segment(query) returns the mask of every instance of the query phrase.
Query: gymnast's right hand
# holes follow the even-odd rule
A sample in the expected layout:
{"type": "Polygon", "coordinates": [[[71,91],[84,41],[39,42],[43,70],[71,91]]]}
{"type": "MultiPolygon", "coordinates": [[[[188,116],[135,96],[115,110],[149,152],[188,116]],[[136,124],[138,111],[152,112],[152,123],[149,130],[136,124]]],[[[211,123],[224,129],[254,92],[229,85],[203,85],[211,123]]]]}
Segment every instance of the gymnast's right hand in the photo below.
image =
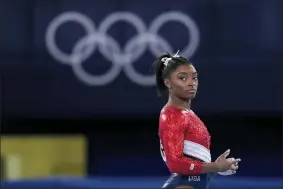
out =
{"type": "Polygon", "coordinates": [[[227,158],[230,153],[230,150],[229,149],[226,151],[217,158],[216,163],[218,164],[219,172],[223,172],[228,170],[235,171],[238,169],[237,163],[241,161],[241,159],[235,159],[231,161],[232,160],[228,159],[227,158]]]}

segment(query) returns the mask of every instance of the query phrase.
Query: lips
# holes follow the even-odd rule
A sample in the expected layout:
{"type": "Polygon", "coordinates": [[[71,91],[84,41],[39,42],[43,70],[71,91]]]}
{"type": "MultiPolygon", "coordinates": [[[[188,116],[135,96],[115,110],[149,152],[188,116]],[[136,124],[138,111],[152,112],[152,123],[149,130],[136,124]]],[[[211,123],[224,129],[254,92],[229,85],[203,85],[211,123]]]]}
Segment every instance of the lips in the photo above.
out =
{"type": "Polygon", "coordinates": [[[189,92],[196,92],[196,89],[189,89],[191,90],[186,90],[189,92]]]}

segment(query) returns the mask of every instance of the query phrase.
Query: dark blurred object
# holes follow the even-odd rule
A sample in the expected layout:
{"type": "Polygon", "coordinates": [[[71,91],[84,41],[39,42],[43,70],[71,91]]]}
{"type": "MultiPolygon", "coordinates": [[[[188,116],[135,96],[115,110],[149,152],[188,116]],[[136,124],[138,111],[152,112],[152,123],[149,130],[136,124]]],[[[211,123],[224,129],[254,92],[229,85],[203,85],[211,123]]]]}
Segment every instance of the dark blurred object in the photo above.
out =
{"type": "MultiPolygon", "coordinates": [[[[55,134],[64,133],[84,133],[88,138],[88,157],[89,161],[88,170],[90,174],[107,175],[126,175],[130,173],[132,175],[167,175],[168,171],[160,157],[159,150],[159,141],[157,133],[158,123],[158,115],[153,117],[119,118],[100,118],[68,120],[47,120],[43,119],[31,120],[21,120],[17,119],[4,121],[3,131],[7,134],[24,133],[51,133],[55,134]]],[[[230,147],[232,156],[242,158],[241,167],[238,174],[244,176],[278,176],[282,175],[281,164],[282,166],[282,122],[280,114],[272,114],[244,115],[235,113],[234,115],[200,115],[211,133],[212,139],[212,156],[214,158],[230,147]],[[260,166],[262,171],[257,171],[260,166]]]]}

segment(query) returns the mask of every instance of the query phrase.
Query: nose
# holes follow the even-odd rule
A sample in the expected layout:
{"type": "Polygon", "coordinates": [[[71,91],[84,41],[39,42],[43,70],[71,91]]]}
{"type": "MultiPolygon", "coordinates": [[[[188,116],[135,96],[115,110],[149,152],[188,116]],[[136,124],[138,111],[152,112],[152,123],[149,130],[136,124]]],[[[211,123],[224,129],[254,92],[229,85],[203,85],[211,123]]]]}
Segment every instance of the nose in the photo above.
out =
{"type": "Polygon", "coordinates": [[[192,87],[193,85],[193,87],[196,86],[196,81],[192,79],[189,79],[188,82],[188,86],[192,87]]]}

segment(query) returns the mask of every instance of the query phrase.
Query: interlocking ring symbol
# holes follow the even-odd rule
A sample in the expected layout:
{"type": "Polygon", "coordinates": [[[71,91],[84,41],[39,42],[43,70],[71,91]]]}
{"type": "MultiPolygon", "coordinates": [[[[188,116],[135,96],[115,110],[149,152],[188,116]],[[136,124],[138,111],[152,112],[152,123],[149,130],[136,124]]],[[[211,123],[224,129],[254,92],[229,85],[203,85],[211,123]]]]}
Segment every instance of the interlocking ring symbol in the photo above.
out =
{"type": "Polygon", "coordinates": [[[54,59],[61,63],[70,65],[77,78],[86,84],[93,86],[100,86],[109,84],[118,76],[123,69],[128,78],[133,82],[143,86],[150,86],[155,84],[155,76],[153,75],[146,76],[137,72],[134,68],[132,64],[143,55],[143,54],[148,46],[153,55],[157,57],[158,56],[165,51],[173,53],[173,49],[165,39],[158,35],[158,32],[163,25],[168,22],[173,21],[179,22],[185,25],[188,29],[189,41],[188,45],[178,53],[187,57],[191,57],[198,47],[200,39],[198,27],[192,19],[184,13],[176,11],[161,13],[158,17],[153,20],[148,29],[146,27],[143,21],[136,15],[130,12],[115,12],[111,14],[103,20],[97,29],[90,18],[78,12],[64,12],[53,19],[48,26],[45,38],[47,49],[54,59]],[[64,53],[57,47],[55,38],[58,28],[66,22],[75,22],[80,24],[86,30],[86,35],[77,42],[74,46],[71,54],[64,53]],[[96,49],[97,48],[104,57],[113,63],[111,68],[103,75],[93,75],[89,73],[83,68],[82,63],[89,58],[96,49]],[[137,35],[131,38],[126,44],[124,49],[122,49],[116,40],[107,34],[112,25],[120,21],[124,21],[134,26],[137,31],[137,35]]]}

